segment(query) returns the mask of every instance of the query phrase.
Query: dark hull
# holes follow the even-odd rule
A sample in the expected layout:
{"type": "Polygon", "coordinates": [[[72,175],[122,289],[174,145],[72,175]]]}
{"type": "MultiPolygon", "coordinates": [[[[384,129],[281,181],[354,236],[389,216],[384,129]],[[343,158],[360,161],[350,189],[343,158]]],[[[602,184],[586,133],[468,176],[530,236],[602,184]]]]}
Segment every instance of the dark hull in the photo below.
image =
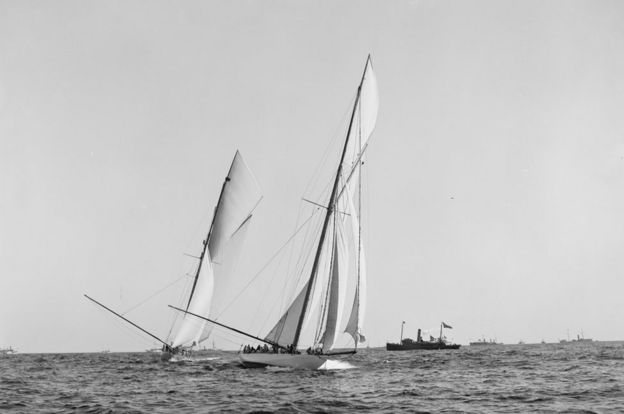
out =
{"type": "Polygon", "coordinates": [[[431,350],[454,349],[459,349],[461,345],[457,344],[447,344],[443,342],[413,342],[409,344],[387,343],[385,348],[389,351],[395,351],[418,350],[431,350]]]}
{"type": "Polygon", "coordinates": [[[502,343],[490,342],[470,342],[469,345],[472,346],[492,346],[503,345],[502,343]]]}

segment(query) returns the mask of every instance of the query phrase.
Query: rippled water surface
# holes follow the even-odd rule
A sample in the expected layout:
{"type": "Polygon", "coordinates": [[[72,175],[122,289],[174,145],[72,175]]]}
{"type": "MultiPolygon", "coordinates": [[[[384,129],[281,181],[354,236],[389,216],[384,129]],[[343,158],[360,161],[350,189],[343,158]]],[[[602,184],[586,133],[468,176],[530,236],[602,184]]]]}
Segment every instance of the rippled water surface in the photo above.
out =
{"type": "Polygon", "coordinates": [[[321,371],[299,371],[283,369],[244,369],[239,365],[236,353],[218,352],[192,361],[178,362],[160,362],[157,354],[143,353],[76,354],[22,354],[0,357],[0,412],[23,413],[88,412],[93,413],[250,412],[254,411],[305,412],[559,412],[624,412],[624,342],[613,343],[524,345],[493,347],[463,347],[457,351],[424,351],[388,352],[382,349],[366,349],[334,365],[337,369],[321,371]]]}

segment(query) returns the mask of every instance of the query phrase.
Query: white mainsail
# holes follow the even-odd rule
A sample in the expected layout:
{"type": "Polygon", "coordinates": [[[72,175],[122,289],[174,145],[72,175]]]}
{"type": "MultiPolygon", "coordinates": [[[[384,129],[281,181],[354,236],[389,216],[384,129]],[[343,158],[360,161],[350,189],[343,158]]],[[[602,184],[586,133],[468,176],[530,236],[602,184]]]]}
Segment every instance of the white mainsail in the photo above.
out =
{"type": "MultiPolygon", "coordinates": [[[[261,198],[260,189],[253,175],[245,163],[240,153],[237,151],[225,179],[207,238],[204,242],[204,249],[186,310],[195,314],[209,317],[220,311],[213,300],[214,292],[221,291],[236,260],[242,246],[242,241],[251,220],[251,215],[261,198]]],[[[173,347],[181,346],[186,347],[197,345],[207,337],[205,328],[206,322],[185,314],[173,342],[173,347]]]]}

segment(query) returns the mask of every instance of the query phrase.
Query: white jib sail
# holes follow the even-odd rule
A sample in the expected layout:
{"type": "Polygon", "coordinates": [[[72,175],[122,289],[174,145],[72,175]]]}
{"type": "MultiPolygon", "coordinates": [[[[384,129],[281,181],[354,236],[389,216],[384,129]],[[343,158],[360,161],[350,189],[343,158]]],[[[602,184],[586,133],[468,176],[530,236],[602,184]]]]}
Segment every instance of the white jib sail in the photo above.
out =
{"type": "MultiPolygon", "coordinates": [[[[297,326],[302,313],[306,313],[301,330],[305,331],[317,309],[319,308],[323,291],[327,278],[331,263],[331,243],[325,243],[319,261],[319,265],[317,269],[317,276],[314,280],[307,307],[307,313],[303,306],[306,292],[308,287],[309,281],[299,290],[297,295],[290,305],[279,320],[266,336],[265,339],[272,341],[284,346],[290,345],[293,343],[297,326]]],[[[331,238],[332,231],[328,231],[331,238]]]]}
{"type": "MultiPolygon", "coordinates": [[[[213,295],[209,312],[208,317],[213,320],[218,320],[225,307],[227,302],[231,299],[231,290],[233,286],[232,280],[241,251],[246,237],[247,231],[251,224],[251,215],[230,238],[229,241],[222,250],[220,262],[210,261],[214,275],[214,292],[219,294],[213,295]]],[[[202,342],[208,338],[214,326],[212,323],[205,323],[203,331],[199,339],[198,343],[202,342]]]]}
{"type": "MultiPolygon", "coordinates": [[[[229,276],[228,270],[232,269],[232,263],[236,261],[242,244],[242,239],[250,222],[251,214],[261,199],[260,189],[253,175],[245,163],[240,153],[237,151],[231,165],[223,186],[219,202],[216,208],[204,260],[188,310],[199,315],[209,317],[219,311],[214,307],[213,295],[221,291],[229,276]]],[[[207,324],[192,316],[185,315],[173,342],[173,346],[191,346],[198,345],[200,340],[207,339],[204,330],[207,324]]]]}
{"type": "Polygon", "coordinates": [[[303,310],[303,304],[308,284],[306,283],[287,310],[276,324],[267,335],[265,339],[269,341],[277,343],[283,346],[287,346],[293,343],[299,319],[303,310]]]}
{"type": "MultiPolygon", "coordinates": [[[[214,288],[214,276],[211,261],[206,257],[199,276],[193,297],[189,306],[188,311],[199,315],[208,315],[210,309],[214,288]]],[[[182,346],[194,346],[198,344],[201,334],[207,322],[186,314],[183,318],[181,325],[173,341],[173,347],[182,346]]]]}

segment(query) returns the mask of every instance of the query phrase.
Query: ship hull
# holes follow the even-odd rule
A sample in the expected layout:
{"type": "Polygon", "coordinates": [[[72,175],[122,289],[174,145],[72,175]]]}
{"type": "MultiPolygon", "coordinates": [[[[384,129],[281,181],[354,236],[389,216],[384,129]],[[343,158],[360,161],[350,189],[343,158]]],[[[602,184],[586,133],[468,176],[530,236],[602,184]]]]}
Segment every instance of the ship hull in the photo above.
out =
{"type": "Polygon", "coordinates": [[[387,351],[397,351],[420,350],[432,350],[455,349],[459,349],[461,345],[457,344],[447,344],[443,342],[414,342],[410,344],[387,343],[386,346],[387,351]]]}
{"type": "Polygon", "coordinates": [[[490,342],[470,342],[469,345],[472,346],[497,346],[502,345],[502,343],[490,342]]]}
{"type": "Polygon", "coordinates": [[[326,358],[317,355],[295,354],[283,354],[261,353],[247,353],[239,355],[242,365],[248,368],[261,368],[271,366],[299,369],[318,369],[326,362],[326,358]]]}

